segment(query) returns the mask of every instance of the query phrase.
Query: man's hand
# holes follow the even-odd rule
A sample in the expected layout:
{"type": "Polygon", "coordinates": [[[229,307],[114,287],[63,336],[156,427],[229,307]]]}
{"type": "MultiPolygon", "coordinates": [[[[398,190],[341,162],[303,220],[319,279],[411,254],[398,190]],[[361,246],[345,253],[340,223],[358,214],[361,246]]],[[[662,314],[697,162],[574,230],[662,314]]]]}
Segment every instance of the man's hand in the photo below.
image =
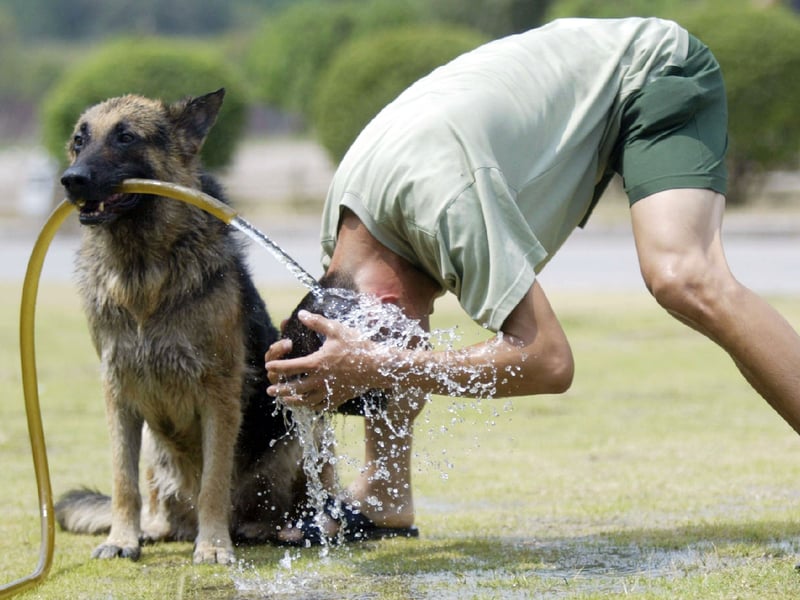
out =
{"type": "Polygon", "coordinates": [[[305,407],[315,410],[331,410],[372,388],[378,387],[379,374],[377,368],[381,363],[378,357],[387,352],[388,348],[365,338],[359,332],[336,321],[302,310],[297,316],[305,326],[323,336],[325,341],[319,350],[307,356],[289,359],[280,358],[291,350],[291,341],[285,339],[274,343],[265,354],[265,366],[271,384],[266,391],[288,407],[305,407]]]}

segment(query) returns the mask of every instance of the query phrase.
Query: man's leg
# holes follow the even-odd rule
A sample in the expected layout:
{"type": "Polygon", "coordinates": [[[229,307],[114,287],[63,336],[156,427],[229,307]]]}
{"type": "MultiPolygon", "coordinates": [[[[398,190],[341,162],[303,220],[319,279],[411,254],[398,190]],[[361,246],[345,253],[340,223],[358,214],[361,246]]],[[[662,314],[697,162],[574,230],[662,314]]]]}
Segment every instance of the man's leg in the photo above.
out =
{"type": "Polygon", "coordinates": [[[738,282],[729,270],[721,242],[721,227],[725,201],[723,196],[710,190],[692,189],[676,189],[653,194],[634,203],[631,210],[634,234],[642,273],[647,287],[659,303],[674,316],[713,340],[729,353],[747,380],[796,431],[800,432],[800,337],[786,320],[764,300],[738,282]]]}

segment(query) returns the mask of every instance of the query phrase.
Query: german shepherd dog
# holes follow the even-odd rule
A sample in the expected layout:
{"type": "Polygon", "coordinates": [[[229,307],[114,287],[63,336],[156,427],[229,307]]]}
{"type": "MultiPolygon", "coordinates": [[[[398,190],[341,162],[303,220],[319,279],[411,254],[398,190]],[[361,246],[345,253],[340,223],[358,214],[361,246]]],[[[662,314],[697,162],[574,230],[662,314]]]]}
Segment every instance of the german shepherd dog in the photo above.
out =
{"type": "Polygon", "coordinates": [[[113,98],[87,109],[78,121],[68,147],[70,165],[60,178],[70,200],[78,206],[83,238],[76,262],[80,290],[94,345],[99,356],[111,445],[113,479],[110,497],[85,489],[66,493],[55,506],[60,527],[75,533],[108,533],[107,539],[92,552],[96,558],[126,557],[137,560],[143,540],[194,540],[194,563],[229,563],[235,560],[232,540],[254,542],[273,540],[279,527],[306,506],[306,487],[299,443],[266,388],[268,384],[263,364],[264,352],[279,336],[245,266],[242,245],[227,224],[186,203],[150,195],[117,193],[117,186],[128,177],[163,180],[197,188],[219,199],[221,188],[201,167],[198,154],[221,106],[224,90],[170,104],[135,95],[113,98]],[[140,451],[147,495],[143,506],[139,488],[140,451]]]}

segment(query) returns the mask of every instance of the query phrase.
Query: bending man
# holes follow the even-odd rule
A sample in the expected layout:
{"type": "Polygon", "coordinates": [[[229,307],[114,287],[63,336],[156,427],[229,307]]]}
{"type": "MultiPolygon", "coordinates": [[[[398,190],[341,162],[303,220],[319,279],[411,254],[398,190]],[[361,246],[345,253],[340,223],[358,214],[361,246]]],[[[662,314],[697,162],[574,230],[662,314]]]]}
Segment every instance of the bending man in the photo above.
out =
{"type": "Polygon", "coordinates": [[[411,86],[369,123],[342,160],[329,191],[321,226],[326,279],[395,304],[426,328],[435,297],[445,292],[454,293],[472,320],[502,335],[456,352],[392,347],[366,339],[336,320],[301,311],[301,324],[324,336],[324,345],[307,356],[283,359],[292,344],[278,341],[266,354],[272,392],[289,405],[332,410],[367,389],[391,389],[398,380],[415,393],[390,395],[384,411],[366,419],[366,467],[348,492],[363,517],[380,526],[407,531],[415,519],[410,480],[411,442],[389,444],[390,430],[369,419],[393,419],[411,426],[429,393],[448,393],[454,380],[469,389],[477,374],[493,382],[495,397],[563,392],[572,384],[573,360],[569,344],[536,276],[575,228],[584,223],[612,174],[621,174],[629,200],[637,252],[646,287],[665,309],[724,348],[753,386],[796,431],[800,428],[800,339],[785,319],[731,275],[720,240],[726,181],[727,109],[720,69],[708,49],[674,22],[635,18],[616,20],[567,19],[485,45],[452,61],[411,86]],[[496,378],[497,372],[514,370],[516,377],[496,378]],[[388,469],[387,446],[395,447],[388,469]]]}

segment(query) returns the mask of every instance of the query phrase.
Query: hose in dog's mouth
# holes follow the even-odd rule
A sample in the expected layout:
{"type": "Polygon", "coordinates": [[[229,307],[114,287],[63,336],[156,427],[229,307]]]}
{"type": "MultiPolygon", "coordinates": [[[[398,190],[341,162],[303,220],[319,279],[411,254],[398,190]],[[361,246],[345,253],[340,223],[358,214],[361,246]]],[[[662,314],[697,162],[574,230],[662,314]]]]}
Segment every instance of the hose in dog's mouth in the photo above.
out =
{"type": "MultiPolygon", "coordinates": [[[[35,354],[35,312],[40,274],[48,248],[57,231],[74,208],[81,208],[79,199],[74,202],[64,199],[55,209],[43,227],[34,245],[28,264],[23,284],[20,315],[20,352],[23,392],[37,486],[41,527],[41,535],[39,559],[36,569],[29,575],[0,586],[0,600],[7,598],[42,582],[48,573],[53,561],[55,532],[53,502],[46,448],[39,401],[35,354]]],[[[264,247],[304,285],[313,291],[321,290],[316,280],[273,241],[238,215],[233,208],[214,198],[197,190],[161,181],[140,179],[130,179],[124,181],[115,192],[121,194],[149,194],[175,199],[198,207],[239,230],[264,247]]]]}
{"type": "Polygon", "coordinates": [[[238,213],[230,206],[199,190],[164,181],[145,179],[126,179],[114,192],[118,194],[147,194],[166,197],[185,202],[202,209],[229,225],[238,217],[238,213]]]}

